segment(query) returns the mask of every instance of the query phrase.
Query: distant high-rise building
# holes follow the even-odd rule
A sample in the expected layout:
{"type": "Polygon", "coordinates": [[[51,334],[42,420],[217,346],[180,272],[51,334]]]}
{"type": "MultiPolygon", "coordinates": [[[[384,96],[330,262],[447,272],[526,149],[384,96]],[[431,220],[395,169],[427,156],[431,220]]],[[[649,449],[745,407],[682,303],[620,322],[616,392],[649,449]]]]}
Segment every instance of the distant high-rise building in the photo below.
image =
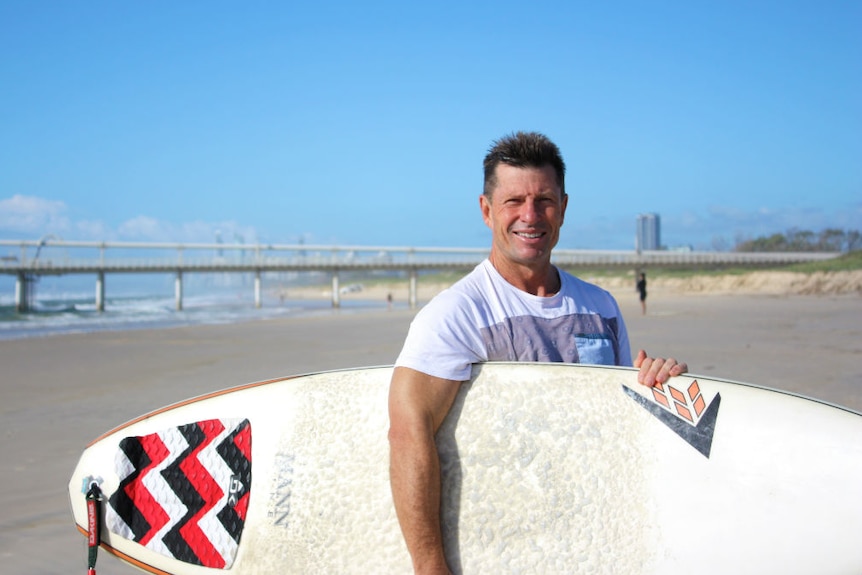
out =
{"type": "Polygon", "coordinates": [[[644,214],[640,214],[637,218],[636,247],[636,251],[653,250],[657,250],[661,249],[660,227],[660,218],[658,214],[654,213],[648,213],[644,214]]]}

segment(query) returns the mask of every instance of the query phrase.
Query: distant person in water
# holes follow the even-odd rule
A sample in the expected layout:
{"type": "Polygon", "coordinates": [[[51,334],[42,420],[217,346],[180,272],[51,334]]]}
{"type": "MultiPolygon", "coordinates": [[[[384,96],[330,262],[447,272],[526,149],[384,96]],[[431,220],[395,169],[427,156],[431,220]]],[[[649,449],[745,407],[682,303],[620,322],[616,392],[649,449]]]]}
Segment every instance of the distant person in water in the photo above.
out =
{"type": "Polygon", "coordinates": [[[647,284],[645,273],[641,272],[639,275],[639,278],[636,285],[636,289],[639,294],[639,297],[642,309],[642,314],[645,315],[646,313],[647,284]]]}

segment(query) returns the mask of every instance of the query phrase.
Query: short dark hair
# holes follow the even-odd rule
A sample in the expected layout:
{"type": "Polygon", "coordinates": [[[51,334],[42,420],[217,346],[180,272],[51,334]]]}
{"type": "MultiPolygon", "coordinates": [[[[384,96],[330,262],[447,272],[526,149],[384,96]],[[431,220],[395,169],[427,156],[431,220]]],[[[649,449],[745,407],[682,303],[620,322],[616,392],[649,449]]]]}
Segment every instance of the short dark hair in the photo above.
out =
{"type": "Polygon", "coordinates": [[[496,176],[496,167],[502,163],[516,167],[523,167],[540,168],[549,165],[554,169],[561,192],[565,196],[565,165],[558,147],[546,136],[537,132],[523,132],[519,131],[496,140],[492,145],[484,159],[484,194],[490,197],[497,183],[496,176]]]}

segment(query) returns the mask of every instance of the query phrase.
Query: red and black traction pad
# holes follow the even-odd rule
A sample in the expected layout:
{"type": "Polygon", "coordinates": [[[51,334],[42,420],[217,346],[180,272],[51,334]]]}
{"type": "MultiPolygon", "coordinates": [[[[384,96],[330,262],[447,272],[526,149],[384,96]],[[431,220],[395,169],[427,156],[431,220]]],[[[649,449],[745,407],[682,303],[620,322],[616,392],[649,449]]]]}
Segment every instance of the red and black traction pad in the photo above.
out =
{"type": "Polygon", "coordinates": [[[136,542],[156,552],[187,563],[211,568],[226,569],[232,566],[241,537],[249,503],[251,480],[251,426],[248,419],[213,419],[188,424],[143,436],[127,437],[120,441],[115,463],[120,482],[118,489],[110,496],[106,513],[106,523],[111,532],[136,542]]]}

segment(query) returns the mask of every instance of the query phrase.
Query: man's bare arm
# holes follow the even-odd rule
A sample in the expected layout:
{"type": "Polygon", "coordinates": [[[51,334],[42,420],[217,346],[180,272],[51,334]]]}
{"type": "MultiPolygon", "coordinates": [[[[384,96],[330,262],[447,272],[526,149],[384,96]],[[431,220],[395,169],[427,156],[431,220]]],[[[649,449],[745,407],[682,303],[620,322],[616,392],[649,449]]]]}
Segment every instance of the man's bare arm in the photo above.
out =
{"type": "Polygon", "coordinates": [[[460,386],[460,382],[438,378],[405,367],[397,367],[394,371],[390,387],[389,402],[390,428],[389,432],[390,452],[390,479],[397,516],[417,574],[449,574],[443,550],[440,516],[440,493],[441,489],[440,464],[434,436],[451,408],[460,386]]]}

